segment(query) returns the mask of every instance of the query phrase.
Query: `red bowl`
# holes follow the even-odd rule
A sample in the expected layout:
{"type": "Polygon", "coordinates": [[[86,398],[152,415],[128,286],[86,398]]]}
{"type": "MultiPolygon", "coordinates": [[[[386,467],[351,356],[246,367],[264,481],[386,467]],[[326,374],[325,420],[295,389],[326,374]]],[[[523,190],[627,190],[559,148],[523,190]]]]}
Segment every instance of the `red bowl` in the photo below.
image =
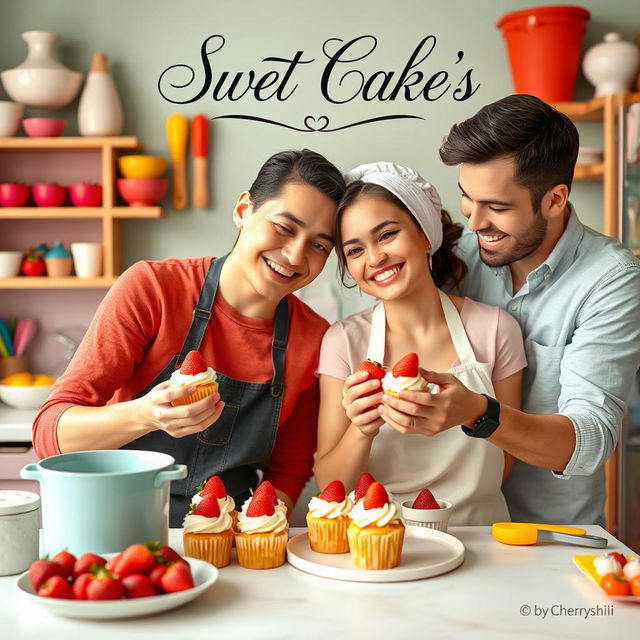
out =
{"type": "Polygon", "coordinates": [[[28,202],[30,191],[29,186],[23,184],[11,183],[7,183],[3,184],[0,184],[0,206],[7,207],[23,207],[28,202]]]}
{"type": "Polygon", "coordinates": [[[63,205],[66,199],[67,191],[67,187],[55,184],[35,184],[31,187],[33,198],[37,206],[44,207],[58,207],[63,205]]]}
{"type": "Polygon", "coordinates": [[[151,206],[156,204],[165,196],[168,186],[168,180],[160,178],[121,178],[117,180],[117,188],[120,195],[131,207],[151,206]]]}
{"type": "Polygon", "coordinates": [[[77,183],[69,186],[69,194],[71,202],[78,207],[97,207],[101,205],[102,201],[102,186],[97,184],[77,183]]]}
{"type": "Polygon", "coordinates": [[[22,124],[26,134],[31,137],[56,137],[62,135],[66,126],[66,121],[60,119],[39,117],[41,118],[29,118],[23,119],[22,124]]]}

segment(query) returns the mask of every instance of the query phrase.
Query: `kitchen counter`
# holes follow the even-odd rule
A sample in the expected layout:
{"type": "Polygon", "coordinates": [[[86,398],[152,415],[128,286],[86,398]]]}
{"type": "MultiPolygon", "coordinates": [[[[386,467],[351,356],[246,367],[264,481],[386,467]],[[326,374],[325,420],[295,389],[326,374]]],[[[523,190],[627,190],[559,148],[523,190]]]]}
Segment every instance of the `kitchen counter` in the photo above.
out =
{"type": "MultiPolygon", "coordinates": [[[[0,605],[1,635],[8,640],[65,640],[88,637],[94,640],[112,640],[118,638],[185,640],[189,639],[326,638],[460,638],[533,638],[582,639],[611,637],[636,638],[640,616],[640,604],[616,602],[599,592],[580,572],[572,561],[573,554],[589,554],[601,551],[557,543],[523,547],[501,545],[490,536],[490,527],[453,527],[448,531],[460,539],[466,547],[464,564],[450,573],[429,579],[400,583],[358,583],[333,580],[306,574],[287,564],[277,569],[262,571],[245,570],[234,563],[221,570],[220,579],[196,600],[180,608],[153,616],[113,621],[90,621],[60,618],[23,599],[14,587],[15,576],[0,578],[0,605]],[[540,608],[548,610],[544,618],[540,608]]],[[[633,553],[599,526],[585,526],[589,533],[609,538],[609,550],[633,553]]],[[[169,542],[178,550],[182,551],[181,530],[171,530],[169,542]]],[[[292,535],[304,530],[294,529],[292,535]]]]}
{"type": "Polygon", "coordinates": [[[31,442],[32,432],[32,424],[39,410],[14,409],[1,402],[0,403],[0,442],[31,442]]]}

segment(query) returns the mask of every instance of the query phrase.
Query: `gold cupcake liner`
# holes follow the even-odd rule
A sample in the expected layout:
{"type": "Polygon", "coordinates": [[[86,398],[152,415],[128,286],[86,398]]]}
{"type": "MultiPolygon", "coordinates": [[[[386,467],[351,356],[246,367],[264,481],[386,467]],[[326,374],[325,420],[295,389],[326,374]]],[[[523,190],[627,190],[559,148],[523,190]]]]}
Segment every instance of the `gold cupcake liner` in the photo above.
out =
{"type": "Polygon", "coordinates": [[[219,568],[225,567],[230,564],[232,544],[234,539],[233,531],[230,529],[221,533],[205,534],[200,534],[187,532],[183,532],[184,555],[203,560],[219,568]]]}
{"type": "Polygon", "coordinates": [[[347,530],[350,520],[346,515],[335,519],[325,518],[317,518],[308,513],[306,517],[310,545],[312,550],[322,553],[333,554],[345,553],[349,551],[349,544],[347,536],[347,530]]]}
{"type": "Polygon", "coordinates": [[[172,406],[187,405],[203,399],[218,391],[218,382],[198,386],[195,392],[188,396],[171,401],[172,406]]]}
{"type": "Polygon", "coordinates": [[[384,527],[366,527],[362,529],[352,522],[347,529],[347,533],[352,560],[355,566],[360,569],[388,569],[400,565],[404,533],[404,524],[391,524],[384,527]]]}
{"type": "Polygon", "coordinates": [[[288,537],[288,530],[277,533],[258,533],[254,534],[238,533],[235,537],[238,561],[241,566],[251,569],[268,569],[280,566],[285,562],[288,537]]]}

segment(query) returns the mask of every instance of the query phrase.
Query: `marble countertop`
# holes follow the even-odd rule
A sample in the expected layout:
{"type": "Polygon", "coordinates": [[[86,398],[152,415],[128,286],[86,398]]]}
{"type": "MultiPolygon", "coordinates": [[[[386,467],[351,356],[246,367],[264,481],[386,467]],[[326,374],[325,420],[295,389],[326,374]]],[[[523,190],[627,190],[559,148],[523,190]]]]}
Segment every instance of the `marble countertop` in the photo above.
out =
{"type": "Polygon", "coordinates": [[[9,407],[0,401],[0,442],[31,442],[32,433],[31,426],[38,412],[37,410],[22,410],[9,407]]]}
{"type": "MultiPolygon", "coordinates": [[[[93,621],[58,618],[23,598],[15,589],[15,576],[0,578],[0,603],[1,637],[13,640],[66,640],[89,637],[93,640],[133,639],[219,639],[348,638],[489,638],[602,639],[615,633],[618,638],[636,637],[640,616],[640,600],[637,604],[612,601],[599,591],[576,569],[571,556],[599,552],[582,547],[553,543],[524,547],[501,545],[491,537],[489,527],[453,527],[448,531],[465,543],[465,563],[450,573],[429,579],[396,583],[359,583],[334,580],[307,574],[287,564],[277,569],[262,571],[243,569],[235,563],[221,570],[220,579],[196,600],[180,608],[157,615],[125,620],[93,621]]],[[[585,526],[589,533],[609,538],[609,550],[633,553],[599,526],[585,526]]],[[[170,530],[169,543],[182,551],[181,530],[170,530]]],[[[292,535],[304,530],[294,528],[292,535]]]]}

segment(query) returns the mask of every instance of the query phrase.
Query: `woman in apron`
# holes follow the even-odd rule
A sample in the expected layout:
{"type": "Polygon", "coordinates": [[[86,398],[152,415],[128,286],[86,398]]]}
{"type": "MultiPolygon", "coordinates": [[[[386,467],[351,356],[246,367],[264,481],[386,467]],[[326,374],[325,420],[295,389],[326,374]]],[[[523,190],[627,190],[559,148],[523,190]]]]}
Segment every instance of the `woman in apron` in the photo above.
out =
{"type": "Polygon", "coordinates": [[[305,150],[277,153],[264,164],[249,190],[240,194],[232,217],[240,232],[231,253],[219,259],[209,257],[139,262],[125,272],[105,297],[79,349],[34,422],[34,443],[40,457],[76,450],[126,448],[162,451],[188,467],[188,477],[171,484],[170,525],[180,526],[199,484],[214,474],[220,475],[236,504],[241,505],[262,475],[273,483],[281,499],[291,507],[312,471],[317,425],[318,391],[315,373],[320,344],[328,323],[292,294],[318,276],[332,248],[334,216],[345,185],[341,173],[321,155],[305,150]],[[171,406],[171,401],[189,394],[192,389],[172,387],[168,381],[190,350],[199,350],[205,364],[217,370],[219,393],[185,406],[171,406]]]}
{"type": "Polygon", "coordinates": [[[395,418],[399,414],[385,402],[379,381],[368,380],[366,374],[353,374],[358,364],[366,358],[383,363],[389,369],[408,352],[418,353],[421,368],[452,373],[472,390],[519,408],[522,370],[526,365],[521,334],[516,321],[502,310],[441,292],[439,286],[454,286],[464,277],[465,267],[452,252],[462,230],[443,209],[437,190],[410,168],[384,162],[359,166],[347,175],[348,188],[338,209],[336,245],[342,275],[347,271],[359,289],[381,300],[371,309],[357,313],[332,326],[323,339],[319,366],[321,399],[315,472],[319,487],[336,478],[352,488],[360,474],[367,470],[390,490],[398,501],[413,500],[423,487],[454,505],[452,524],[483,525],[510,518],[500,487],[505,470],[505,453],[484,438],[468,437],[459,427],[431,436],[405,430],[395,418]]]}

